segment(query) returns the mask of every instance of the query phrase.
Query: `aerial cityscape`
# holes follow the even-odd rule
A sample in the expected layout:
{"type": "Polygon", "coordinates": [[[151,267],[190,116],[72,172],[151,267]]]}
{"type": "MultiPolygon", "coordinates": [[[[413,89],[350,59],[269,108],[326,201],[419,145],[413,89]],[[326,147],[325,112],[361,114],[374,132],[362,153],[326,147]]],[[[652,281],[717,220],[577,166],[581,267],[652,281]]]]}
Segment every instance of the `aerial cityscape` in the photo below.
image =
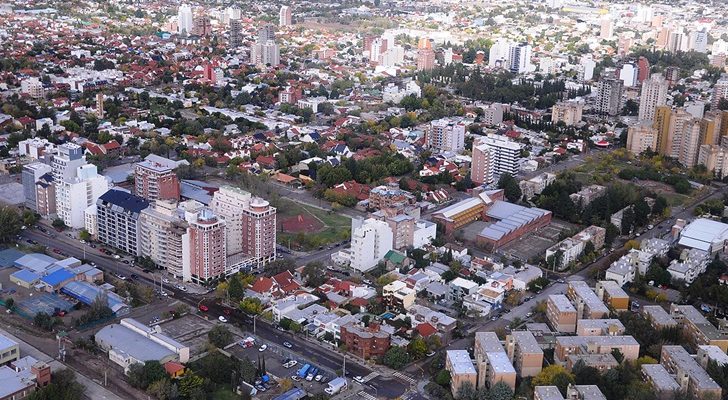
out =
{"type": "Polygon", "coordinates": [[[251,2],[243,0],[0,0],[0,400],[328,400],[728,400],[728,3],[724,0],[509,0],[486,2],[372,0],[251,2]]]}

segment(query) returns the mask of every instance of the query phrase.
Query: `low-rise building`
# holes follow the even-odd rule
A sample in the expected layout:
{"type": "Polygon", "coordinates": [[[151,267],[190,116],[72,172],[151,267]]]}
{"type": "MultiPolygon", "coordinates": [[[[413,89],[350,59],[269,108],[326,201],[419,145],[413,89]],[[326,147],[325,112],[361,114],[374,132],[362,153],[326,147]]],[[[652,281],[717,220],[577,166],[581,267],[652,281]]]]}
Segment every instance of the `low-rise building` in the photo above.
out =
{"type": "Polygon", "coordinates": [[[390,334],[380,330],[379,324],[375,323],[370,323],[369,327],[364,327],[356,323],[351,322],[340,327],[341,341],[346,345],[347,351],[352,353],[359,357],[366,359],[383,356],[390,347],[390,334]]]}
{"type": "Polygon", "coordinates": [[[549,185],[555,181],[557,175],[550,173],[544,173],[536,176],[530,179],[521,181],[519,182],[519,186],[523,195],[529,200],[535,196],[539,194],[549,185]]]}
{"type": "Polygon", "coordinates": [[[682,252],[679,260],[672,260],[667,269],[673,279],[682,281],[689,284],[693,282],[700,274],[704,273],[711,258],[709,253],[700,249],[694,248],[687,249],[682,252]]]}
{"type": "Polygon", "coordinates": [[[577,311],[577,317],[585,319],[599,319],[603,318],[609,314],[609,310],[589,286],[585,281],[570,281],[567,288],[566,295],[573,303],[577,311]]]}
{"type": "Polygon", "coordinates": [[[716,362],[719,366],[723,366],[728,365],[728,355],[724,350],[717,346],[713,345],[699,345],[698,348],[696,359],[703,368],[707,369],[709,362],[712,361],[716,362]]]}
{"type": "Polygon", "coordinates": [[[541,371],[543,363],[543,351],[532,333],[528,331],[514,331],[506,337],[506,350],[509,358],[520,377],[529,377],[537,375],[541,371]]]}
{"type": "Polygon", "coordinates": [[[620,350],[625,360],[635,360],[638,358],[640,345],[632,336],[558,336],[556,340],[554,355],[555,361],[565,366],[569,354],[611,354],[614,349],[620,350]]]}
{"type": "Polygon", "coordinates": [[[728,334],[721,332],[705,318],[699,310],[690,305],[683,305],[671,304],[670,311],[671,316],[682,327],[685,334],[696,346],[703,345],[714,345],[720,347],[724,352],[728,352],[728,334]]]}
{"type": "Polygon", "coordinates": [[[708,374],[688,352],[682,346],[672,345],[663,345],[661,351],[660,364],[671,374],[677,377],[676,381],[680,385],[680,389],[697,398],[703,398],[707,396],[713,396],[716,398],[720,398],[722,394],[722,389],[708,374]]]}
{"type": "Polygon", "coordinates": [[[37,390],[51,383],[51,368],[47,363],[37,360],[31,356],[27,356],[12,362],[8,365],[4,365],[0,367],[0,396],[0,400],[19,400],[25,398],[37,390]]]}
{"type": "Polygon", "coordinates": [[[550,325],[556,332],[570,333],[574,333],[576,329],[577,317],[577,311],[566,296],[562,295],[549,295],[547,302],[547,306],[546,315],[550,325]]]}
{"type": "Polygon", "coordinates": [[[669,372],[665,368],[665,367],[659,364],[645,364],[641,366],[642,375],[645,379],[645,381],[651,385],[654,391],[660,399],[668,399],[672,397],[674,393],[680,390],[680,386],[669,372]]]}
{"type": "Polygon", "coordinates": [[[578,192],[574,193],[569,196],[572,201],[577,205],[582,205],[580,206],[585,207],[591,203],[592,201],[601,196],[606,192],[606,187],[599,185],[591,185],[584,188],[578,192]]]}
{"type": "Polygon", "coordinates": [[[445,369],[450,373],[451,381],[451,390],[453,395],[456,395],[460,389],[464,384],[469,383],[474,388],[476,388],[477,377],[477,373],[473,365],[473,363],[467,350],[448,350],[446,353],[445,369]]]}
{"type": "Polygon", "coordinates": [[[413,289],[408,287],[406,283],[402,281],[394,281],[389,284],[385,285],[382,290],[382,294],[385,303],[388,308],[400,312],[404,312],[410,308],[414,304],[416,297],[416,291],[413,289]]]}
{"type": "Polygon", "coordinates": [[[642,307],[642,315],[650,322],[652,327],[656,329],[661,329],[677,327],[678,325],[677,321],[661,306],[657,305],[646,305],[642,307]]]}
{"type": "Polygon", "coordinates": [[[576,331],[577,336],[614,336],[623,335],[626,329],[619,319],[578,319],[576,331]]]}
{"type": "Polygon", "coordinates": [[[609,307],[616,311],[625,311],[629,309],[630,301],[629,295],[627,294],[617,282],[607,280],[603,281],[598,281],[595,288],[597,296],[609,307]]]}
{"type": "Polygon", "coordinates": [[[467,296],[469,296],[476,292],[479,286],[478,284],[472,281],[458,277],[449,283],[449,287],[450,289],[447,296],[448,300],[453,301],[461,301],[467,296]]]}
{"type": "Polygon", "coordinates": [[[0,335],[0,365],[5,365],[11,362],[18,360],[20,357],[20,353],[19,344],[13,340],[1,334],[0,335]]]}

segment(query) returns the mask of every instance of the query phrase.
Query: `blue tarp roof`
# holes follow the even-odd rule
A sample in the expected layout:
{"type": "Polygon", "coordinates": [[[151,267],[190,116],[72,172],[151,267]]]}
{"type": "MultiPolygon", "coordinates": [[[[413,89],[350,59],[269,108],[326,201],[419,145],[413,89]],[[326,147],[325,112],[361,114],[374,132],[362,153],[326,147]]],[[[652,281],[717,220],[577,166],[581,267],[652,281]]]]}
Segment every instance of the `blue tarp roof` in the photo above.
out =
{"type": "Polygon", "coordinates": [[[52,286],[56,286],[63,282],[68,280],[74,278],[75,275],[69,271],[63,268],[62,268],[44,277],[42,281],[48,285],[52,286]]]}
{"type": "MultiPolygon", "coordinates": [[[[77,299],[85,304],[90,305],[96,298],[105,291],[102,288],[84,281],[72,281],[65,285],[61,290],[61,292],[77,299]]],[[[111,310],[116,313],[121,310],[128,307],[118,295],[112,292],[106,292],[108,301],[108,305],[111,310]]]]}
{"type": "Polygon", "coordinates": [[[306,392],[303,390],[299,388],[294,388],[280,395],[273,398],[273,400],[298,400],[303,398],[306,397],[306,392]]]}
{"type": "Polygon", "coordinates": [[[13,277],[24,282],[32,283],[40,279],[39,275],[34,273],[31,271],[23,269],[22,269],[10,275],[13,277]]]}

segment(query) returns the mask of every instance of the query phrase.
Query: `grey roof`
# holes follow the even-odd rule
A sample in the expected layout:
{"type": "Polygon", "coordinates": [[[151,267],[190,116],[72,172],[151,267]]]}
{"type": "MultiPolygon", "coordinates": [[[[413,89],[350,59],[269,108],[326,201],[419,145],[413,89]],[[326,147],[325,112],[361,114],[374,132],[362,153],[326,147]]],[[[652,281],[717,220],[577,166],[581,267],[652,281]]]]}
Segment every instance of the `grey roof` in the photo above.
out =
{"type": "Polygon", "coordinates": [[[642,308],[642,312],[654,323],[660,326],[677,326],[677,323],[664,308],[658,305],[647,305],[642,308]]]}
{"type": "Polygon", "coordinates": [[[475,336],[475,340],[476,344],[480,342],[480,347],[484,353],[492,352],[505,352],[505,351],[498,338],[496,332],[476,332],[475,336]]]}
{"type": "Polygon", "coordinates": [[[728,355],[719,347],[715,345],[702,345],[697,347],[700,349],[698,350],[699,356],[701,353],[706,355],[709,359],[714,361],[720,365],[728,365],[728,355]]]}
{"type": "Polygon", "coordinates": [[[124,353],[137,360],[143,361],[156,360],[162,360],[169,357],[175,357],[177,353],[124,326],[117,324],[112,324],[101,329],[95,336],[96,342],[102,343],[107,346],[111,346],[113,350],[119,353],[124,353]]]}
{"type": "Polygon", "coordinates": [[[512,336],[514,340],[519,346],[521,350],[521,353],[532,353],[543,354],[543,351],[536,340],[533,334],[529,331],[513,331],[510,336],[512,336]]]}
{"type": "Polygon", "coordinates": [[[565,295],[557,294],[559,295],[549,295],[548,300],[553,303],[560,312],[576,312],[576,310],[569,300],[565,295]]]}
{"type": "Polygon", "coordinates": [[[652,383],[655,390],[669,392],[675,391],[680,389],[680,386],[665,368],[659,364],[644,364],[641,368],[643,373],[652,383]]]}
{"type": "Polygon", "coordinates": [[[9,348],[11,347],[18,346],[18,343],[11,339],[1,334],[0,335],[0,350],[4,350],[9,348]]]}
{"type": "Polygon", "coordinates": [[[491,239],[497,240],[523,226],[528,224],[551,212],[537,208],[529,208],[503,201],[497,201],[485,212],[488,217],[499,220],[497,222],[483,229],[478,235],[491,239]]]}
{"type": "Polygon", "coordinates": [[[537,386],[534,391],[534,395],[538,397],[538,399],[543,400],[564,400],[564,399],[557,386],[537,386]]]}
{"type": "Polygon", "coordinates": [[[728,224],[723,223],[702,218],[698,218],[681,230],[679,244],[683,246],[700,249],[706,251],[710,251],[711,247],[714,243],[722,241],[728,238],[728,224]]]}
{"type": "Polygon", "coordinates": [[[13,263],[16,267],[28,269],[38,274],[43,274],[50,265],[54,264],[57,260],[51,257],[44,254],[36,253],[33,253],[22,256],[13,263]]]}
{"type": "Polygon", "coordinates": [[[0,382],[3,382],[0,386],[0,398],[10,398],[10,396],[26,388],[35,386],[34,380],[29,375],[26,370],[18,372],[7,366],[2,366],[0,369],[0,382]]]}
{"type": "Polygon", "coordinates": [[[130,211],[134,213],[138,213],[150,206],[149,202],[145,199],[139,196],[134,195],[128,192],[120,190],[111,189],[99,197],[97,204],[103,205],[110,204],[120,207],[126,211],[130,211]]]}
{"type": "Polygon", "coordinates": [[[573,390],[577,391],[581,395],[579,399],[588,400],[606,400],[606,397],[604,395],[596,385],[576,385],[569,387],[573,390]]]}
{"type": "Polygon", "coordinates": [[[488,363],[491,367],[494,372],[500,374],[516,374],[515,369],[508,356],[506,352],[487,352],[485,356],[488,360],[488,363]]]}
{"type": "Polygon", "coordinates": [[[427,285],[426,290],[429,294],[430,293],[435,296],[441,296],[446,295],[449,290],[449,286],[446,285],[440,282],[435,281],[427,285]]]}
{"type": "Polygon", "coordinates": [[[712,324],[707,319],[703,314],[694,307],[690,305],[676,305],[674,304],[670,307],[680,312],[685,319],[689,321],[706,336],[709,340],[723,340],[728,339],[728,335],[722,333],[712,324]]]}
{"type": "Polygon", "coordinates": [[[453,374],[471,374],[475,375],[476,373],[473,363],[467,350],[446,350],[446,356],[448,360],[453,369],[453,374]]]}
{"type": "Polygon", "coordinates": [[[593,329],[600,329],[606,332],[610,326],[615,326],[623,332],[625,328],[621,321],[618,319],[578,319],[577,322],[577,332],[580,328],[593,329]]]}
{"type": "Polygon", "coordinates": [[[600,311],[608,315],[609,311],[607,306],[603,303],[585,281],[570,281],[569,285],[573,290],[577,297],[578,297],[589,307],[590,311],[600,311]]]}
{"type": "Polygon", "coordinates": [[[689,375],[690,379],[694,381],[695,385],[698,390],[720,390],[721,388],[682,346],[664,345],[661,351],[668,353],[672,361],[678,370],[689,375]]]}
{"type": "Polygon", "coordinates": [[[566,359],[570,360],[570,365],[574,365],[578,362],[581,361],[585,364],[583,365],[597,368],[607,366],[610,368],[617,367],[619,363],[610,352],[606,354],[569,354],[566,359]]]}

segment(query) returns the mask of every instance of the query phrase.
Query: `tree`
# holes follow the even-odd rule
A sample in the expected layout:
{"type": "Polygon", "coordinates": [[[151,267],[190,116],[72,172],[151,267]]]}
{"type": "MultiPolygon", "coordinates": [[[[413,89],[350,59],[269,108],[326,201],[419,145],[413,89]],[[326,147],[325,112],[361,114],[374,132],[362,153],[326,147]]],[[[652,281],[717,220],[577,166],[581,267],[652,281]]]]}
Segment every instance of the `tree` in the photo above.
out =
{"type": "Polygon", "coordinates": [[[257,373],[257,369],[254,364],[249,358],[246,357],[240,361],[240,376],[242,380],[250,384],[254,383],[257,373]]]}
{"type": "Polygon", "coordinates": [[[77,382],[73,371],[69,369],[62,369],[52,373],[51,382],[47,386],[39,388],[24,399],[29,400],[72,400],[82,398],[84,394],[84,386],[77,382]]]}
{"type": "Polygon", "coordinates": [[[176,390],[176,386],[171,383],[169,379],[165,378],[156,381],[150,384],[147,389],[147,393],[153,397],[160,400],[173,400],[177,398],[176,390]]]}
{"type": "Polygon", "coordinates": [[[615,238],[619,235],[620,231],[618,227],[611,223],[608,223],[606,227],[605,238],[605,246],[609,247],[610,246],[611,246],[615,238]]]}
{"type": "Polygon", "coordinates": [[[508,173],[503,173],[500,177],[498,183],[498,188],[504,189],[504,194],[507,199],[511,202],[517,202],[522,198],[522,193],[518,183],[514,177],[508,173]]]}
{"type": "Polygon", "coordinates": [[[51,316],[44,312],[38,312],[35,316],[33,321],[34,325],[44,330],[48,331],[52,331],[55,326],[61,323],[60,319],[56,317],[51,316]]]}
{"type": "Polygon", "coordinates": [[[510,306],[514,307],[520,304],[521,300],[523,296],[523,291],[519,290],[511,290],[507,296],[506,295],[505,303],[510,306]]]}
{"type": "Polygon", "coordinates": [[[128,376],[130,385],[137,388],[146,389],[154,382],[166,378],[167,374],[163,366],[157,361],[150,360],[145,362],[144,364],[138,363],[132,364],[129,368],[128,376]]]}
{"type": "Polygon", "coordinates": [[[634,208],[634,221],[635,225],[640,227],[644,226],[648,223],[649,219],[650,212],[650,208],[646,201],[642,198],[635,203],[634,208]]]}
{"type": "Polygon", "coordinates": [[[575,384],[575,379],[574,375],[566,370],[563,366],[557,365],[550,365],[546,367],[533,378],[532,383],[533,386],[557,386],[562,394],[562,395],[566,395],[566,390],[569,384],[575,384]]]}
{"type": "Polygon", "coordinates": [[[8,243],[15,239],[16,236],[20,233],[21,223],[20,217],[17,211],[10,207],[0,207],[0,243],[8,243]]]}
{"type": "Polygon", "coordinates": [[[296,265],[294,260],[289,258],[285,258],[283,259],[276,260],[267,264],[264,268],[268,275],[275,275],[282,272],[286,271],[290,271],[294,269],[296,265]]]}
{"type": "Polygon", "coordinates": [[[627,235],[631,232],[633,227],[635,224],[635,213],[631,207],[625,209],[622,216],[621,223],[621,232],[623,235],[627,235]]]}
{"type": "Polygon", "coordinates": [[[304,267],[302,275],[305,279],[307,286],[312,287],[317,287],[325,283],[327,279],[326,272],[325,268],[321,262],[310,262],[304,267]]]}
{"type": "Polygon", "coordinates": [[[510,400],[514,398],[514,393],[512,389],[503,381],[499,381],[499,382],[492,386],[487,394],[487,400],[510,400]]]}
{"type": "Polygon", "coordinates": [[[409,342],[408,348],[408,352],[413,359],[418,359],[423,358],[426,354],[428,350],[427,344],[422,337],[418,337],[409,342]]]}
{"type": "Polygon", "coordinates": [[[233,341],[233,336],[229,329],[224,325],[215,325],[208,333],[208,339],[210,343],[219,348],[223,348],[229,344],[233,341]]]}
{"type": "Polygon", "coordinates": [[[475,388],[472,383],[466,381],[461,384],[456,393],[455,398],[458,400],[477,400],[478,394],[475,388]]]}
{"type": "Polygon", "coordinates": [[[12,310],[13,309],[15,300],[12,298],[10,297],[5,300],[5,306],[8,310],[12,310]]]}
{"type": "MultiPolygon", "coordinates": [[[[179,391],[180,395],[189,399],[194,397],[195,398],[200,398],[195,396],[199,396],[199,390],[203,389],[204,382],[203,378],[193,373],[188,370],[180,380],[179,385],[179,391]]],[[[201,397],[204,399],[206,397],[201,397]]]]}
{"type": "Polygon", "coordinates": [[[86,241],[90,241],[91,237],[91,236],[87,230],[86,229],[82,229],[79,233],[79,238],[82,240],[86,241]]]}
{"type": "Polygon", "coordinates": [[[451,380],[451,376],[450,372],[445,369],[441,369],[437,374],[435,377],[434,381],[438,384],[442,386],[447,386],[450,384],[451,380]]]}
{"type": "Polygon", "coordinates": [[[66,228],[66,224],[65,223],[62,219],[58,218],[57,218],[53,220],[52,225],[55,228],[59,230],[63,230],[66,228]]]}
{"type": "Polygon", "coordinates": [[[231,301],[239,301],[244,297],[245,291],[241,282],[237,275],[233,275],[229,280],[227,291],[231,301]]]}
{"type": "Polygon", "coordinates": [[[383,360],[384,365],[396,370],[400,369],[410,362],[410,356],[405,348],[401,347],[394,346],[389,349],[384,355],[383,360]]]}

